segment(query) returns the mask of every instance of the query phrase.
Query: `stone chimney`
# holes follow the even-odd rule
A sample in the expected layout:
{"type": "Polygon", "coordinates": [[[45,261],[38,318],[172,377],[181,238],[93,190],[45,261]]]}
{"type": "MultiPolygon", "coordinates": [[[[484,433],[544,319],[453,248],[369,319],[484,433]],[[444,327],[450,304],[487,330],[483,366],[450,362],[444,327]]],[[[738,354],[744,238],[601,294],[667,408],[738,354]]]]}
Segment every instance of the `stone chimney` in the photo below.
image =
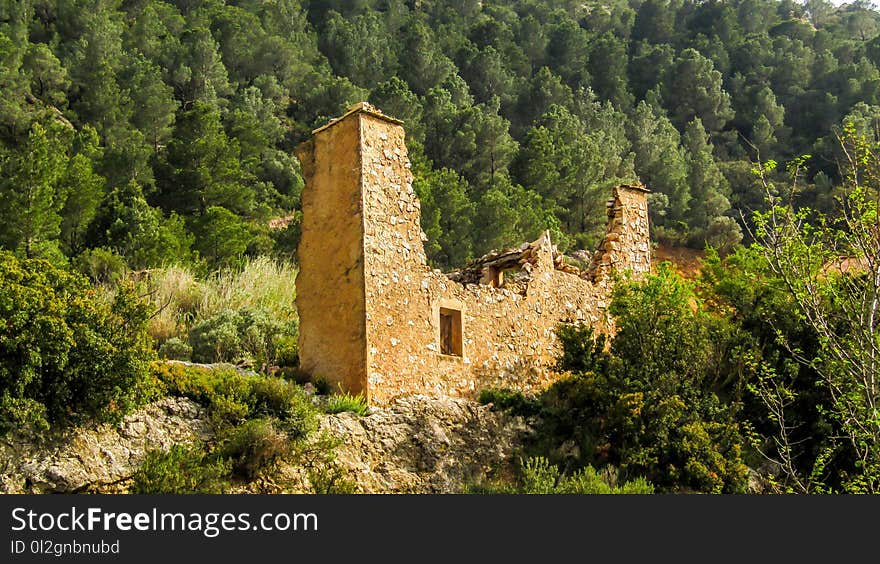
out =
{"type": "Polygon", "coordinates": [[[401,121],[385,115],[366,102],[351,106],[344,115],[313,131],[312,138],[298,146],[295,152],[301,163],[305,181],[302,197],[302,231],[298,252],[300,270],[297,279],[297,307],[300,319],[299,348],[301,368],[314,379],[324,378],[334,389],[369,395],[367,387],[369,298],[376,290],[377,271],[387,271],[393,263],[397,269],[406,263],[417,265],[425,263],[418,201],[413,190],[401,121]]]}
{"type": "Polygon", "coordinates": [[[647,194],[651,192],[642,184],[628,184],[614,188],[612,197],[606,205],[608,210],[608,220],[605,237],[594,254],[590,270],[595,281],[602,281],[612,270],[623,274],[628,272],[638,280],[649,272],[651,267],[651,250],[649,232],[649,223],[647,203],[647,194]]]}

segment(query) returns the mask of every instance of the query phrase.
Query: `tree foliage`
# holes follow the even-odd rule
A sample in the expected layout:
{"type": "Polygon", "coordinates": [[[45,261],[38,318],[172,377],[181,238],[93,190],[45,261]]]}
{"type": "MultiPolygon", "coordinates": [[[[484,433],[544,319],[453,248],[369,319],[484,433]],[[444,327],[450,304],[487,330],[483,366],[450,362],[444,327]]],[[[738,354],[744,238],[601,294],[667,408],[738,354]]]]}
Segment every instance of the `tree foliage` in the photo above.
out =
{"type": "MultiPolygon", "coordinates": [[[[783,283],[796,308],[797,318],[815,334],[819,346],[812,351],[802,350],[780,338],[797,361],[815,370],[815,382],[828,396],[820,408],[840,434],[831,437],[826,449],[814,457],[812,473],[805,475],[798,471],[796,446],[790,438],[791,429],[785,418],[800,391],[791,385],[786,376],[765,368],[756,385],[757,393],[774,416],[778,426],[777,452],[790,487],[804,491],[828,486],[823,474],[829,459],[843,448],[851,456],[851,465],[839,479],[843,489],[852,492],[876,493],[880,488],[880,388],[877,383],[880,372],[880,335],[876,321],[880,303],[880,244],[877,203],[880,190],[880,148],[876,140],[857,133],[854,124],[847,124],[840,140],[845,159],[844,164],[845,185],[833,214],[815,216],[808,207],[793,207],[790,194],[797,190],[803,158],[788,168],[791,178],[788,195],[769,182],[765,184],[770,207],[768,211],[756,215],[757,248],[767,262],[769,271],[783,283]]],[[[765,164],[755,172],[762,177],[770,164],[765,164]]]]}
{"type": "MultiPolygon", "coordinates": [[[[106,244],[105,229],[92,225],[132,181],[139,185],[148,204],[168,219],[173,212],[185,218],[184,229],[198,240],[208,208],[219,205],[261,240],[246,247],[245,253],[273,251],[267,220],[297,214],[302,177],[291,149],[316,127],[341,114],[350,103],[368,99],[405,122],[411,151],[427,156],[420,183],[427,199],[433,173],[458,175],[443,214],[439,185],[426,223],[432,260],[448,268],[542,228],[553,229],[564,248],[592,248],[601,237],[602,207],[609,185],[638,177],[652,189],[653,232],[660,239],[690,245],[730,245],[750,220],[753,206],[764,207],[746,170],[753,159],[784,161],[804,152],[818,155],[805,172],[814,187],[808,201],[825,211],[841,182],[831,128],[879,103],[878,13],[860,2],[837,8],[822,2],[795,3],[772,0],[736,0],[726,3],[612,2],[598,9],[524,0],[459,3],[313,2],[90,2],[83,0],[59,0],[19,6],[4,2],[0,22],[0,133],[5,207],[13,210],[1,236],[4,248],[63,259],[106,244]],[[462,225],[451,220],[461,211],[462,225]]],[[[132,257],[119,250],[129,263],[167,259],[162,252],[132,257]]]]}
{"type": "Polygon", "coordinates": [[[645,478],[661,491],[745,492],[747,477],[744,430],[740,421],[739,379],[728,381],[732,327],[726,320],[697,305],[692,288],[666,265],[655,275],[640,283],[618,282],[610,309],[618,330],[606,348],[605,337],[596,337],[591,328],[580,326],[561,326],[558,332],[562,348],[558,369],[572,373],[539,397],[537,410],[544,422],[536,447],[568,470],[588,464],[600,469],[610,466],[618,470],[622,479],[645,478]]]}
{"type": "Polygon", "coordinates": [[[112,303],[106,303],[92,290],[84,277],[60,269],[41,259],[20,259],[8,251],[0,254],[0,426],[5,430],[27,424],[45,428],[51,423],[63,423],[89,418],[104,420],[119,419],[146,391],[147,364],[153,353],[146,332],[148,308],[138,300],[132,288],[121,286],[112,303]]]}

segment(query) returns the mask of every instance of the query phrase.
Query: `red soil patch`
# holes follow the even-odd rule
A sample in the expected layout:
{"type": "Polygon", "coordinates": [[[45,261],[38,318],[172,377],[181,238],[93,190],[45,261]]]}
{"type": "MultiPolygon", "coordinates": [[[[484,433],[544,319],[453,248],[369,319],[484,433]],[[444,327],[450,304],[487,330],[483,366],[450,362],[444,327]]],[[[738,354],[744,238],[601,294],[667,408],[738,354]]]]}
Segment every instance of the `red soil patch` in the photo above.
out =
{"type": "Polygon", "coordinates": [[[653,249],[652,256],[652,271],[656,271],[657,266],[661,263],[665,261],[672,263],[676,271],[682,276],[689,279],[693,279],[699,276],[705,259],[705,252],[701,250],[692,249],[684,247],[672,247],[667,245],[659,244],[653,249]]]}

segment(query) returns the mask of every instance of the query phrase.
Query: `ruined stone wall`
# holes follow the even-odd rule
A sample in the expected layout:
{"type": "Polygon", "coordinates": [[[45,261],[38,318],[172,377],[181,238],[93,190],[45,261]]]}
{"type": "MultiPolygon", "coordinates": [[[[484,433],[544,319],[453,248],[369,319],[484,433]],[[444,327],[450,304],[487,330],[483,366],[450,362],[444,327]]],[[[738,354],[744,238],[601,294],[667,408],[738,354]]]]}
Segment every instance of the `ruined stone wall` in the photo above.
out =
{"type": "Polygon", "coordinates": [[[299,344],[301,368],[315,378],[326,378],[336,390],[337,384],[354,393],[361,392],[366,379],[366,339],[364,289],[363,221],[360,162],[360,140],[357,120],[344,120],[314,136],[312,140],[298,148],[297,153],[309,184],[302,194],[302,231],[298,251],[300,269],[296,279],[298,312],[300,320],[299,344]]]}
{"type": "MultiPolygon", "coordinates": [[[[647,220],[644,191],[620,189],[610,205],[610,211],[620,217],[609,234],[617,248],[597,280],[555,269],[552,244],[547,236],[537,244],[538,259],[524,278],[502,283],[499,287],[483,284],[460,284],[426,265],[420,221],[420,205],[413,189],[402,126],[368,107],[360,105],[327,129],[315,133],[316,146],[323,136],[357,136],[361,144],[359,159],[346,161],[356,163],[360,173],[359,183],[349,185],[349,190],[362,195],[362,216],[351,219],[363,225],[363,309],[355,311],[364,311],[366,354],[364,369],[356,370],[359,356],[338,365],[351,367],[350,376],[340,377],[354,391],[365,391],[371,403],[386,404],[398,396],[420,393],[436,395],[473,397],[480,389],[503,386],[529,391],[545,388],[556,376],[552,369],[559,351],[555,331],[560,323],[587,322],[601,331],[607,330],[608,269],[649,266],[649,255],[641,254],[641,242],[647,250],[647,223],[633,235],[628,234],[628,225],[647,220]],[[440,308],[461,312],[461,354],[440,354],[440,308]]],[[[335,349],[331,340],[349,338],[320,330],[322,337],[332,339],[321,347],[300,350],[303,368],[330,365],[312,357],[316,354],[327,354],[335,349]]],[[[301,279],[311,264],[323,273],[309,276],[339,276],[327,271],[342,267],[331,260],[318,265],[307,262],[300,246],[301,279]]],[[[320,188],[321,184],[309,176],[304,194],[303,239],[316,222],[307,222],[306,193],[320,188]]],[[[315,317],[301,315],[300,333],[315,331],[315,317]]],[[[298,282],[298,307],[311,301],[312,292],[304,292],[298,282]]],[[[331,155],[314,151],[316,175],[320,174],[320,159],[331,155]]],[[[334,155],[338,164],[349,156],[334,155]]],[[[336,216],[337,224],[349,216],[336,216]]],[[[333,228],[329,237],[342,233],[333,228]]],[[[349,147],[351,142],[337,143],[349,147]]]]}
{"type": "Polygon", "coordinates": [[[638,277],[649,272],[651,258],[649,232],[649,221],[646,196],[648,192],[642,185],[624,185],[613,188],[613,197],[608,203],[608,219],[606,236],[594,256],[591,268],[595,280],[600,280],[614,270],[622,272],[627,271],[638,277]]]}

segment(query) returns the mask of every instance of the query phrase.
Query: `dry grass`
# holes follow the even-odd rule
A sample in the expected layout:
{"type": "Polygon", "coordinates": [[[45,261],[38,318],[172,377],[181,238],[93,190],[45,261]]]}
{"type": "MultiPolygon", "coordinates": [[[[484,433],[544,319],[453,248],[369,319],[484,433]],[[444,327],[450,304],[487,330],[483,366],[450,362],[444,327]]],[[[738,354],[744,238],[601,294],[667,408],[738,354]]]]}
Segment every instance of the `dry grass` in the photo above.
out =
{"type": "Polygon", "coordinates": [[[252,308],[261,310],[278,319],[288,319],[296,315],[294,282],[297,271],[293,264],[264,257],[258,257],[247,261],[243,267],[222,270],[200,281],[188,268],[176,266],[149,271],[141,281],[144,286],[144,292],[157,311],[150,323],[150,334],[158,344],[172,337],[185,338],[188,330],[195,322],[212,317],[224,309],[252,308]]]}
{"type": "Polygon", "coordinates": [[[242,269],[222,271],[210,277],[205,283],[209,291],[203,294],[201,305],[202,310],[214,314],[223,309],[240,309],[246,307],[260,309],[277,317],[285,317],[295,314],[295,289],[294,282],[297,271],[290,263],[278,261],[265,257],[258,257],[248,261],[242,269]]]}

